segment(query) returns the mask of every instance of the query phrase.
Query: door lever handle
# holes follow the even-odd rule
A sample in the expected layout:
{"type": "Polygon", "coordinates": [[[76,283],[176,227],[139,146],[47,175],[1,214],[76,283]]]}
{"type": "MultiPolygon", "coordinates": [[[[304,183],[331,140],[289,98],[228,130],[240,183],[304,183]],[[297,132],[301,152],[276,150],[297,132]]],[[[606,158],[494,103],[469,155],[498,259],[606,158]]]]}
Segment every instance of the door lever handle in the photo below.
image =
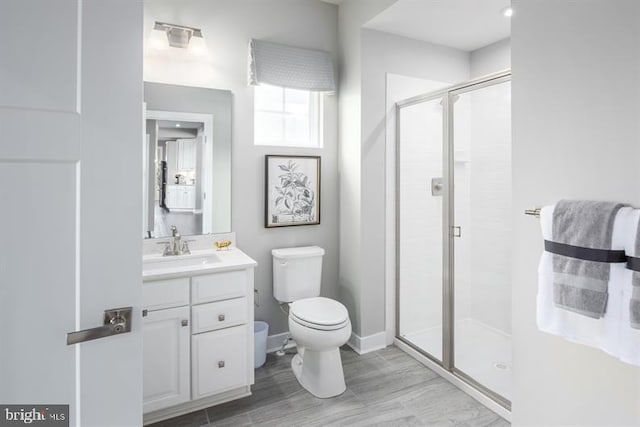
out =
{"type": "Polygon", "coordinates": [[[132,307],[125,307],[121,308],[104,310],[104,321],[103,325],[98,327],[67,333],[67,345],[76,344],[82,342],[119,334],[126,333],[131,331],[131,321],[132,307]]]}

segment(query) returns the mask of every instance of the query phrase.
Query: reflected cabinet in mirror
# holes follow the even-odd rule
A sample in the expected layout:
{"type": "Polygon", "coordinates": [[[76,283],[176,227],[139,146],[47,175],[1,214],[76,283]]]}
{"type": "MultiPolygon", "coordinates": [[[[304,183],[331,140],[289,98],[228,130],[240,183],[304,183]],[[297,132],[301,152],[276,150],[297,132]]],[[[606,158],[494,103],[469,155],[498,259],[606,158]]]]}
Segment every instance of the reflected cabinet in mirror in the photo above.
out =
{"type": "Polygon", "coordinates": [[[143,227],[144,237],[151,238],[170,236],[172,225],[183,235],[231,232],[231,109],[232,95],[230,91],[144,82],[144,99],[146,107],[145,130],[143,145],[143,227]]]}

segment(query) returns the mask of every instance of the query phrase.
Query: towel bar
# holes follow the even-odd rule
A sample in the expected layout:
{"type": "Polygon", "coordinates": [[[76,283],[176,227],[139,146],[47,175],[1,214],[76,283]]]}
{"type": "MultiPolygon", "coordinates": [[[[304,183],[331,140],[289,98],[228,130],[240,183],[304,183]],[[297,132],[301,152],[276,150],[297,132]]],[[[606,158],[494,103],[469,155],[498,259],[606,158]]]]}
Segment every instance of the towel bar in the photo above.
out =
{"type": "Polygon", "coordinates": [[[528,209],[524,211],[524,214],[534,216],[538,218],[540,218],[541,208],[536,208],[532,209],[528,209]]]}

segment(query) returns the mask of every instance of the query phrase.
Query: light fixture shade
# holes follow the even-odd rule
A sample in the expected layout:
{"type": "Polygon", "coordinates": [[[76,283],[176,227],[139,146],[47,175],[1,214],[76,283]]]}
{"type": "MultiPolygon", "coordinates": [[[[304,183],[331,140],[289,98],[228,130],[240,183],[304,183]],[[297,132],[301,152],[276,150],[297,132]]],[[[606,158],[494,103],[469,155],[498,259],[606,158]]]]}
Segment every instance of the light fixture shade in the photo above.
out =
{"type": "Polygon", "coordinates": [[[188,49],[191,54],[198,56],[207,56],[207,46],[203,37],[199,37],[194,34],[190,41],[188,49]]]}
{"type": "Polygon", "coordinates": [[[192,32],[190,30],[181,28],[172,28],[166,31],[169,46],[179,48],[185,48],[185,49],[189,47],[189,42],[192,36],[192,32]]]}
{"type": "Polygon", "coordinates": [[[164,50],[168,48],[166,34],[164,30],[159,30],[155,29],[152,30],[148,40],[148,45],[151,50],[158,50],[156,51],[164,50]]]}
{"type": "Polygon", "coordinates": [[[160,22],[155,21],[154,30],[158,30],[163,31],[166,35],[167,44],[172,47],[185,49],[189,47],[191,41],[194,37],[202,39],[202,33],[200,29],[196,28],[160,22]]]}

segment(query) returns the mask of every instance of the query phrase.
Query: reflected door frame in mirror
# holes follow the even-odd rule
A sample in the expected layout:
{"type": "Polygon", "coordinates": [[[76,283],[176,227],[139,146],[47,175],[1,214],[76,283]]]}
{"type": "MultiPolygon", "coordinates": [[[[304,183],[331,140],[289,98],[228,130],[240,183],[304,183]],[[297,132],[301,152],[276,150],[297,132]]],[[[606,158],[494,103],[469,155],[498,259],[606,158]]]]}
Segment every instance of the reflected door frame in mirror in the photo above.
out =
{"type": "MultiPolygon", "coordinates": [[[[145,120],[155,120],[185,122],[203,123],[203,134],[204,138],[202,166],[202,187],[205,200],[209,194],[209,200],[213,192],[213,153],[212,149],[213,133],[213,115],[209,114],[185,112],[164,111],[156,110],[145,110],[145,120]]],[[[213,207],[211,203],[202,203],[202,234],[208,234],[213,232],[213,207]]],[[[143,214],[145,214],[144,225],[148,222],[146,216],[148,189],[142,189],[146,191],[143,200],[143,214]]],[[[167,237],[165,236],[153,236],[156,237],[167,237]]],[[[147,225],[146,229],[149,229],[147,225]]]]}

